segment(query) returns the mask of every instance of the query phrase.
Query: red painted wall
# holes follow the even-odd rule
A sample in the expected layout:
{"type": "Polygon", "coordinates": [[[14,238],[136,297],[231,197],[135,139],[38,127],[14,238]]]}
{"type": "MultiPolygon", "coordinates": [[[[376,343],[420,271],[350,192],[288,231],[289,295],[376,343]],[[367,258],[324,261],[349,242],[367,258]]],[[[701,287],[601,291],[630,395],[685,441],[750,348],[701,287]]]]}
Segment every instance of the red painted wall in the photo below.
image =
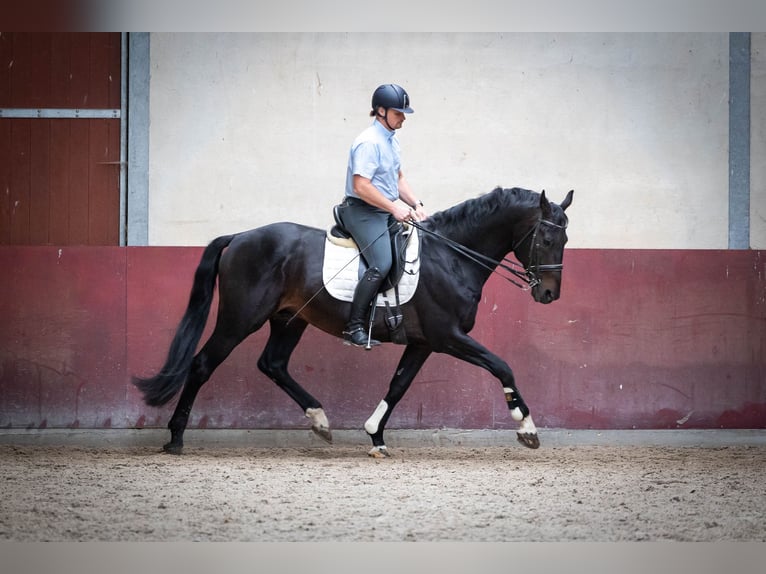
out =
{"type": "MultiPolygon", "coordinates": [[[[766,428],[766,259],[761,251],[567,250],[562,298],[550,306],[536,305],[528,294],[494,277],[486,286],[474,336],[507,360],[539,426],[570,428],[766,428]]],[[[202,248],[176,247],[0,247],[0,428],[120,428],[165,426],[174,404],[162,409],[145,407],[129,381],[132,374],[149,375],[162,365],[172,334],[188,300],[189,287],[202,248]]],[[[390,345],[367,352],[346,347],[338,340],[310,328],[290,363],[294,375],[323,403],[334,428],[360,428],[384,393],[402,348],[390,345]]],[[[506,408],[500,386],[488,373],[444,355],[432,355],[391,418],[388,428],[516,428],[506,408]]],[[[268,327],[239,346],[203,388],[193,410],[191,428],[307,428],[307,421],[296,405],[255,367],[268,327]]]]}

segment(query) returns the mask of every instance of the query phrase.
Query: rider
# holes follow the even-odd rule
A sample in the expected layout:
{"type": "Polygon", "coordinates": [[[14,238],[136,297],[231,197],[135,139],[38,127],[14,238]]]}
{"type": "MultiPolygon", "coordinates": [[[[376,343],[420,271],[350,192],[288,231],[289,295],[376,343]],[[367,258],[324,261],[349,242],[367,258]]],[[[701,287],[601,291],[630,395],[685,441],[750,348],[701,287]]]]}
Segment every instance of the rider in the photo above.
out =
{"type": "MultiPolygon", "coordinates": [[[[400,156],[400,145],[395,131],[402,127],[406,114],[413,113],[407,92],[397,84],[383,84],[375,90],[372,97],[370,116],[376,120],[356,138],[350,149],[342,214],[343,223],[358,245],[368,267],[355,289],[349,321],[343,333],[345,342],[355,346],[367,346],[368,342],[364,326],[370,304],[378,292],[392,265],[392,253],[388,230],[394,220],[401,222],[408,220],[423,221],[427,216],[422,204],[413,193],[401,169],[400,156]]],[[[369,345],[378,345],[380,341],[370,340],[369,345]]]]}

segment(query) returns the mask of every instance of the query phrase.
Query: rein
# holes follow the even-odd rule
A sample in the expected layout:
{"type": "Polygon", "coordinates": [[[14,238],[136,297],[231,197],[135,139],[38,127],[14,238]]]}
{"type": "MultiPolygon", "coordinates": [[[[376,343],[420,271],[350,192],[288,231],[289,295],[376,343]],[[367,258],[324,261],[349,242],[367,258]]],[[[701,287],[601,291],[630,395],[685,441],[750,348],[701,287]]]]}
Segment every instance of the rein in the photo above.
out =
{"type": "MultiPolygon", "coordinates": [[[[533,288],[541,282],[536,272],[559,271],[563,269],[563,264],[534,264],[537,244],[536,239],[537,233],[541,225],[548,225],[562,230],[567,227],[539,218],[535,225],[528,230],[518,243],[520,247],[531,235],[530,250],[530,264],[527,268],[521,264],[506,257],[501,260],[497,260],[474,250],[436,232],[427,229],[414,220],[406,221],[410,225],[440,240],[455,251],[484,268],[520,288],[526,290],[533,288]],[[498,266],[527,285],[525,285],[497,271],[498,266]],[[523,272],[515,268],[522,268],[523,272]]],[[[325,289],[324,284],[288,319],[287,325],[296,317],[325,289]]],[[[344,268],[360,257],[369,245],[362,249],[346,264],[344,268]]],[[[394,222],[379,236],[380,238],[399,222],[394,222]]],[[[333,277],[338,275],[340,271],[333,277]]]]}
{"type": "Polygon", "coordinates": [[[538,265],[533,263],[533,258],[536,253],[537,244],[535,240],[539,229],[542,224],[549,225],[561,229],[565,227],[544,219],[539,219],[534,226],[529,229],[518,243],[520,247],[531,235],[532,239],[530,246],[530,264],[528,268],[517,262],[505,257],[501,260],[497,260],[465,246],[451,239],[425,228],[415,221],[407,222],[418,229],[439,239],[451,248],[465,257],[516,286],[525,290],[535,287],[541,280],[535,272],[558,271],[563,270],[563,263],[538,265]],[[498,266],[508,272],[527,285],[523,285],[512,278],[497,271],[498,266]],[[519,267],[523,268],[523,272],[517,269],[519,267]]]}

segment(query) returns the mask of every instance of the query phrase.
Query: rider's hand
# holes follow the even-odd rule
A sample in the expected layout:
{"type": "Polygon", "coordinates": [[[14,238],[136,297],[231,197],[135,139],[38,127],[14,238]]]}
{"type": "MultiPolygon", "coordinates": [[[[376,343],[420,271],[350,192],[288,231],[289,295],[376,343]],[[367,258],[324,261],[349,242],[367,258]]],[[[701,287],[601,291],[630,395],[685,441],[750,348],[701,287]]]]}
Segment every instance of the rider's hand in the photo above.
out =
{"type": "Polygon", "coordinates": [[[414,210],[401,201],[397,201],[393,203],[392,214],[397,221],[404,222],[417,218],[414,210]]]}
{"type": "Polygon", "coordinates": [[[427,219],[428,215],[422,205],[417,205],[413,211],[413,216],[412,218],[416,221],[423,221],[427,219]]]}

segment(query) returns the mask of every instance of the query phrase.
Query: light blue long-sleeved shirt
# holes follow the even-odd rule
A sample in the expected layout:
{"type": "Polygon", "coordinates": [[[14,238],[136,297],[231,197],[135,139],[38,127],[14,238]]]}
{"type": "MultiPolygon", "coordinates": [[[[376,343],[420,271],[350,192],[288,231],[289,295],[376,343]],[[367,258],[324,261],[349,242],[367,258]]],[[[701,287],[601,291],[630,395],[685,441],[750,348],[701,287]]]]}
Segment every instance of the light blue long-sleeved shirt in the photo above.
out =
{"type": "Polygon", "coordinates": [[[399,198],[398,183],[400,167],[400,147],[398,139],[394,131],[390,131],[376,119],[371,126],[366,129],[356,138],[351,147],[349,154],[345,192],[346,196],[359,198],[353,191],[353,176],[358,175],[370,179],[372,184],[385,196],[393,201],[399,198]]]}

